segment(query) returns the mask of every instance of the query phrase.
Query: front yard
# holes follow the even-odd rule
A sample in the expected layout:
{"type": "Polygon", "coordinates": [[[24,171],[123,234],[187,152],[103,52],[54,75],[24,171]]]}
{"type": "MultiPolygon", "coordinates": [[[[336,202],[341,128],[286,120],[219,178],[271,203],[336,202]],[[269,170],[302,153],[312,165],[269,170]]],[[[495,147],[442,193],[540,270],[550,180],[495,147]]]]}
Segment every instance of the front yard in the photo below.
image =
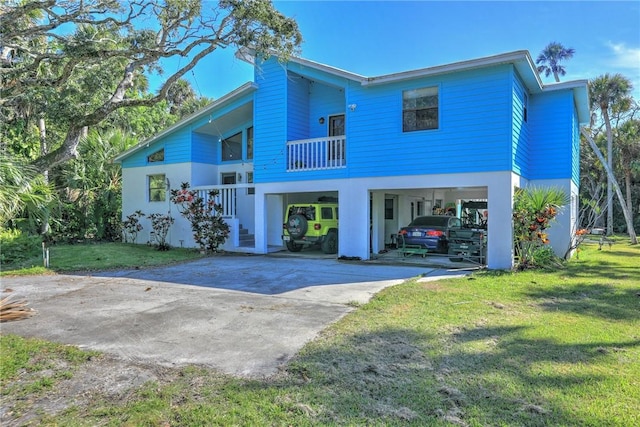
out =
{"type": "Polygon", "coordinates": [[[640,249],[620,242],[599,251],[597,245],[589,245],[565,268],[552,271],[482,272],[460,279],[425,281],[418,278],[387,289],[332,326],[302,350],[276,377],[262,380],[231,378],[201,367],[182,368],[146,367],[152,381],[127,387],[84,389],[81,397],[68,385],[82,383],[82,375],[115,366],[112,359],[92,354],[82,357],[51,344],[2,336],[1,420],[7,422],[28,414],[33,425],[193,425],[394,425],[623,426],[640,425],[640,249]]]}

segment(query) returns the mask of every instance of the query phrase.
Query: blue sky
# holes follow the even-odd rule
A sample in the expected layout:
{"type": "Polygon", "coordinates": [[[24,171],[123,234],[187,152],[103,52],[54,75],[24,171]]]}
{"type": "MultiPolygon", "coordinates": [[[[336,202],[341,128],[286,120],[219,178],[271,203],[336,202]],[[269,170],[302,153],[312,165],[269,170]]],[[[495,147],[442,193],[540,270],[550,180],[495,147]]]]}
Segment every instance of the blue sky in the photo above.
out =
{"type": "MultiPolygon", "coordinates": [[[[528,50],[534,60],[549,42],[556,41],[576,50],[574,57],[565,63],[567,74],[561,81],[593,78],[606,73],[620,73],[630,79],[634,85],[633,96],[640,101],[640,1],[535,1],[445,1],[298,1],[274,1],[276,9],[297,21],[303,36],[302,57],[359,74],[373,76],[439,65],[518,50],[528,50]]],[[[253,79],[252,67],[234,57],[231,49],[215,53],[201,62],[189,77],[195,89],[205,96],[216,98],[253,79]]],[[[554,82],[552,75],[542,81],[554,82]]]]}

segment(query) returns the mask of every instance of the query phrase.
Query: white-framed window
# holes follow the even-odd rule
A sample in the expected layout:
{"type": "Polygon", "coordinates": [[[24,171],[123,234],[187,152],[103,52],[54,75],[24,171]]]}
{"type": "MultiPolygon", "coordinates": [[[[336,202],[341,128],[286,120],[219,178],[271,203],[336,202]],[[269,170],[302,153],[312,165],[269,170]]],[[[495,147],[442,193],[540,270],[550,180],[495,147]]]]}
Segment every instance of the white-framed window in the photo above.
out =
{"type": "Polygon", "coordinates": [[[231,185],[236,184],[236,173],[234,172],[230,172],[228,173],[222,173],[221,176],[221,184],[224,185],[231,185]]]}
{"type": "Polygon", "coordinates": [[[153,175],[148,175],[148,197],[150,202],[164,202],[166,199],[166,178],[165,174],[157,174],[153,175]]]}
{"type": "Polygon", "coordinates": [[[421,130],[438,129],[439,125],[439,105],[438,86],[407,90],[403,91],[403,132],[408,132],[421,130]]]}
{"type": "MultiPolygon", "coordinates": [[[[246,172],[246,182],[249,184],[253,184],[254,180],[252,171],[248,172],[246,172]]],[[[247,188],[247,194],[250,195],[254,195],[255,193],[255,187],[252,186],[247,188]]]]}
{"type": "Polygon", "coordinates": [[[165,152],[164,148],[161,149],[147,156],[147,162],[150,163],[159,162],[163,162],[165,158],[165,152]]]}
{"type": "Polygon", "coordinates": [[[246,132],[247,138],[247,154],[246,159],[248,160],[252,160],[253,158],[254,144],[254,129],[252,125],[251,127],[247,128],[246,132]]]}
{"type": "Polygon", "coordinates": [[[231,136],[222,140],[222,161],[231,161],[242,160],[242,132],[239,132],[231,136]]]}

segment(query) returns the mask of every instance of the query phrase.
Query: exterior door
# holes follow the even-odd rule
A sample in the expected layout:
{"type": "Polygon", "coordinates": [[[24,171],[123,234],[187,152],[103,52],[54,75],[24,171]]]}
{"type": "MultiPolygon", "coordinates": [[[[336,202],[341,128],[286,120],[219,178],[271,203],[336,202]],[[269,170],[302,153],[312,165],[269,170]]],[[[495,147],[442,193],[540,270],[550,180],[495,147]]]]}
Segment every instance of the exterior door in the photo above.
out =
{"type": "MultiPolygon", "coordinates": [[[[344,164],[346,160],[345,145],[344,140],[329,140],[328,147],[328,160],[332,163],[344,164]]],[[[329,116],[329,120],[328,137],[345,136],[345,114],[329,116]]]]}

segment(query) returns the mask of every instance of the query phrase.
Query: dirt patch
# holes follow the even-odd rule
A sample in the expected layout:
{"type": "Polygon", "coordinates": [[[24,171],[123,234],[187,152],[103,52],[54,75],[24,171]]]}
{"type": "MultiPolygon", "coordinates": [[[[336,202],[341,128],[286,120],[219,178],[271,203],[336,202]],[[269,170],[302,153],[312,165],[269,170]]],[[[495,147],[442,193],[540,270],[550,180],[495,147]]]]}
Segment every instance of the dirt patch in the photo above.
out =
{"type": "Polygon", "coordinates": [[[33,385],[46,383],[48,378],[56,377],[56,372],[70,370],[64,362],[56,361],[54,368],[36,372],[22,372],[16,380],[5,385],[4,389],[10,393],[0,395],[0,425],[7,427],[12,426],[35,425],[44,417],[53,416],[73,407],[81,408],[89,406],[98,401],[116,405],[127,400],[133,392],[148,381],[169,382],[179,375],[180,369],[122,360],[102,354],[71,370],[67,379],[52,381],[52,385],[44,388],[36,393],[20,392],[29,390],[33,385]]]}

